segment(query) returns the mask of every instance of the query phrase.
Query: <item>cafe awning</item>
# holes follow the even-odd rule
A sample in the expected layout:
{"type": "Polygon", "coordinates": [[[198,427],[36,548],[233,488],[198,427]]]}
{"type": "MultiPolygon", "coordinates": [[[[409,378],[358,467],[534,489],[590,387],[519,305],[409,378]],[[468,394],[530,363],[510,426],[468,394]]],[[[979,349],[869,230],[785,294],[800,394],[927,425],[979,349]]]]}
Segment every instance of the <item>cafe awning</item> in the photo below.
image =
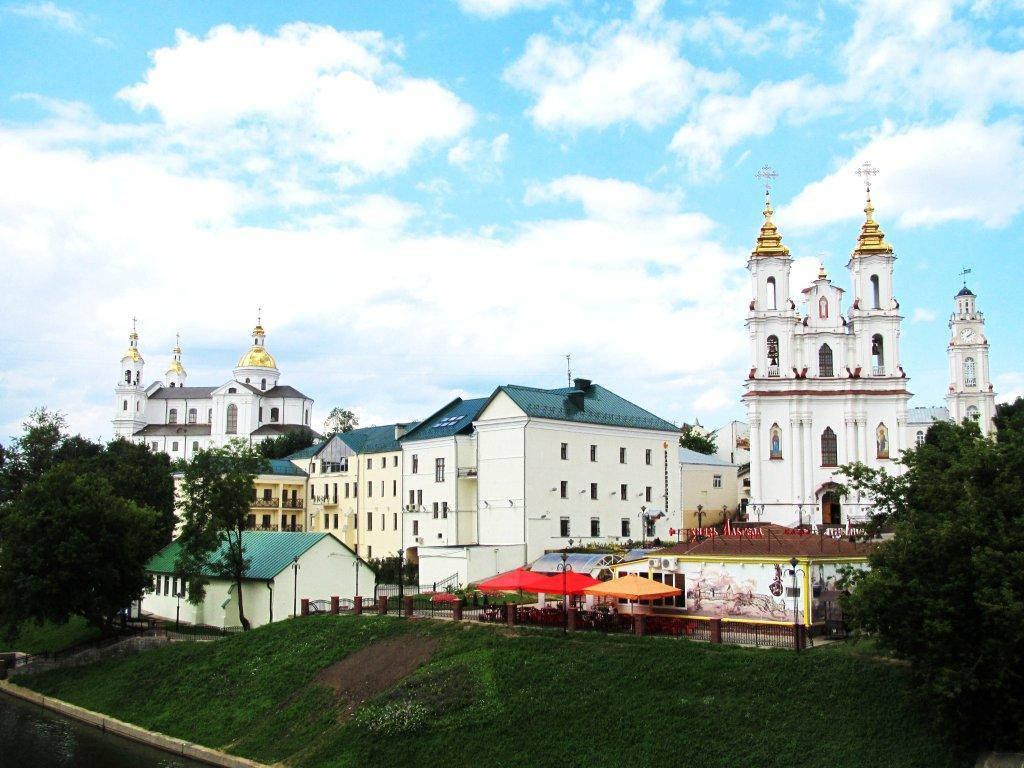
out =
{"type": "Polygon", "coordinates": [[[635,601],[656,599],[676,596],[683,593],[680,589],[633,574],[629,574],[586,588],[584,594],[625,599],[635,601]]]}

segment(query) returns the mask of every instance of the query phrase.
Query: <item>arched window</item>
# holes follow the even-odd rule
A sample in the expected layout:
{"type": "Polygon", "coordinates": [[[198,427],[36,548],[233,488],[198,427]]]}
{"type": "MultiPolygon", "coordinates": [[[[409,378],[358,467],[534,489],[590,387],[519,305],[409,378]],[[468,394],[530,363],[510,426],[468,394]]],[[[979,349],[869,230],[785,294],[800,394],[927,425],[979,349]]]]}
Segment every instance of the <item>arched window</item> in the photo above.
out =
{"type": "Polygon", "coordinates": [[[967,407],[966,414],[968,419],[974,421],[978,421],[980,417],[980,413],[977,406],[972,405],[967,407]]]}
{"type": "Polygon", "coordinates": [[[872,289],[872,307],[875,309],[880,309],[880,284],[878,275],[872,275],[870,278],[872,289]]]}
{"type": "Polygon", "coordinates": [[[768,277],[766,282],[767,304],[767,308],[771,310],[777,309],[777,298],[776,281],[774,277],[768,277]]]}
{"type": "Polygon", "coordinates": [[[195,424],[197,421],[197,409],[193,408],[188,409],[187,422],[189,424],[195,424]]]}
{"type": "Polygon", "coordinates": [[[918,430],[916,433],[916,445],[919,446],[923,445],[925,441],[925,432],[922,430],[918,430]]]}
{"type": "Polygon", "coordinates": [[[233,394],[237,393],[237,388],[233,387],[229,387],[227,391],[229,394],[233,394]]]}
{"type": "Polygon", "coordinates": [[[226,425],[225,432],[228,434],[237,434],[238,410],[236,404],[230,404],[227,406],[226,417],[226,425]]]}
{"type": "Polygon", "coordinates": [[[261,381],[261,390],[265,390],[266,389],[266,385],[267,381],[264,377],[261,381]]]}
{"type": "Polygon", "coordinates": [[[963,371],[964,385],[967,387],[972,387],[976,386],[976,367],[974,357],[965,357],[963,364],[963,371]]]}
{"type": "Polygon", "coordinates": [[[833,353],[829,344],[823,344],[819,349],[819,377],[831,377],[834,375],[833,362],[833,353]]]}
{"type": "Polygon", "coordinates": [[[212,419],[213,409],[209,407],[208,412],[208,417],[207,422],[208,424],[212,424],[212,419]]]}
{"type": "Polygon", "coordinates": [[[176,388],[174,387],[176,386],[174,382],[173,382],[169,385],[171,389],[172,388],[176,388]]]}
{"type": "Polygon", "coordinates": [[[819,318],[823,319],[827,319],[829,316],[829,306],[828,301],[826,297],[822,296],[819,300],[818,304],[819,308],[819,318]]]}
{"type": "Polygon", "coordinates": [[[270,410],[270,422],[277,422],[279,419],[279,409],[276,407],[272,407],[270,410]]]}
{"type": "Polygon", "coordinates": [[[129,401],[125,400],[123,402],[123,411],[127,411],[128,409],[128,402],[129,401]]]}
{"type": "Polygon", "coordinates": [[[176,408],[170,408],[168,414],[168,424],[177,424],[177,413],[178,413],[176,408]]]}
{"type": "Polygon", "coordinates": [[[779,376],[779,341],[777,336],[773,334],[767,337],[767,354],[769,370],[768,375],[776,377],[779,376]]]}
{"type": "Polygon", "coordinates": [[[126,370],[125,373],[125,383],[127,384],[131,384],[132,380],[132,374],[130,370],[126,370]]]}
{"type": "Polygon", "coordinates": [[[245,382],[246,384],[250,384],[250,378],[248,377],[246,377],[245,382]]]}
{"type": "Polygon", "coordinates": [[[193,454],[199,451],[199,445],[198,441],[193,441],[192,446],[192,448],[193,454]]]}
{"type": "Polygon", "coordinates": [[[881,376],[885,374],[884,343],[883,337],[879,334],[874,334],[871,339],[871,348],[873,375],[881,376]]]}
{"type": "Polygon", "coordinates": [[[304,412],[304,422],[307,426],[309,423],[309,412],[307,408],[304,412]]]}
{"type": "Polygon", "coordinates": [[[779,459],[783,458],[781,444],[782,434],[779,426],[776,422],[770,429],[770,459],[779,459]]]}
{"type": "Polygon", "coordinates": [[[136,411],[139,411],[140,409],[140,402],[138,401],[136,401],[136,411]]]}
{"type": "Polygon", "coordinates": [[[888,431],[885,425],[880,423],[876,429],[876,459],[889,459],[889,444],[888,431]]]}
{"type": "Polygon", "coordinates": [[[822,466],[831,467],[837,466],[838,462],[837,438],[831,427],[826,427],[821,437],[822,466]]]}

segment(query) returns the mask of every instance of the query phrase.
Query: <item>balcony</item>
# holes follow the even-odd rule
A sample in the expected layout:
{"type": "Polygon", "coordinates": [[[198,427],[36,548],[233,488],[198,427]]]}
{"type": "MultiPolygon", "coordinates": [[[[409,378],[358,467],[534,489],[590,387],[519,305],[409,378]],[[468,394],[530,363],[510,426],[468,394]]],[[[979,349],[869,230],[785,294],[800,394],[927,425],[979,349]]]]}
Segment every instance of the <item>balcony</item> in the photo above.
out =
{"type": "Polygon", "coordinates": [[[249,525],[246,530],[261,531],[273,531],[275,532],[279,530],[279,525],[249,525]]]}
{"type": "Polygon", "coordinates": [[[262,497],[264,498],[256,498],[251,501],[251,506],[255,508],[278,508],[280,500],[278,497],[272,497],[268,498],[262,497]]]}
{"type": "Polygon", "coordinates": [[[886,374],[885,368],[886,367],[882,366],[875,365],[871,368],[873,376],[885,376],[886,374]]]}
{"type": "Polygon", "coordinates": [[[777,366],[769,366],[767,374],[768,378],[780,378],[780,367],[776,365],[777,366]]]}
{"type": "Polygon", "coordinates": [[[304,505],[304,500],[299,498],[283,498],[281,507],[288,509],[302,509],[304,505]]]}

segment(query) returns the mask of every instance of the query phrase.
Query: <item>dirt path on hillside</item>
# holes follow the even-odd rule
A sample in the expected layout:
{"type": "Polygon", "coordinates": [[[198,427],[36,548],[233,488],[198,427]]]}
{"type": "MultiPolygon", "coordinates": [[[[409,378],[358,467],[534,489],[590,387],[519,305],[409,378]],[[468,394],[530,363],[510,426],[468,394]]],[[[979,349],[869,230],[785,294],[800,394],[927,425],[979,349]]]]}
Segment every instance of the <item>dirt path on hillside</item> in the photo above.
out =
{"type": "Polygon", "coordinates": [[[330,687],[335,693],[337,699],[345,704],[338,720],[345,720],[358,705],[383,693],[413,672],[422,664],[430,660],[439,645],[437,638],[410,635],[404,635],[366,646],[322,670],[315,676],[315,682],[330,687]]]}

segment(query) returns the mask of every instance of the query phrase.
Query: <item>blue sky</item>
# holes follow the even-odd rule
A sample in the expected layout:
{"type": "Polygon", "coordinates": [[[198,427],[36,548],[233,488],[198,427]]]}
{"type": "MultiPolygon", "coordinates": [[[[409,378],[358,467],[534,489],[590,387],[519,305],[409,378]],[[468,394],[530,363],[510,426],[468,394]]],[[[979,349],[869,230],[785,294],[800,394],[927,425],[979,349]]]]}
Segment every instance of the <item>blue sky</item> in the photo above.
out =
{"type": "Polygon", "coordinates": [[[862,217],[863,190],[853,170],[867,159],[881,169],[874,188],[877,217],[897,251],[896,294],[905,313],[901,352],[917,405],[940,404],[946,387],[946,324],[963,265],[988,319],[992,374],[1001,398],[1024,393],[1024,353],[1014,343],[1024,201],[1024,7],[1019,1],[803,3],[584,2],[525,0],[281,3],[58,3],[29,1],[0,4],[0,267],[7,283],[0,337],[0,435],[12,434],[32,406],[58,408],[86,435],[109,436],[112,392],[133,314],[138,316],[147,381],[161,378],[178,331],[191,384],[221,384],[246,346],[258,305],[284,380],[315,398],[320,418],[334,404],[354,408],[366,424],[421,417],[455,394],[484,395],[499,383],[561,386],[568,352],[575,369],[675,422],[697,418],[710,427],[743,414],[738,398],[750,355],[743,321],[750,292],[745,263],[760,221],[762,193],[753,173],[766,162],[776,168],[776,220],[795,258],[794,294],[824,262],[832,279],[849,290],[845,265],[862,217]]]}

